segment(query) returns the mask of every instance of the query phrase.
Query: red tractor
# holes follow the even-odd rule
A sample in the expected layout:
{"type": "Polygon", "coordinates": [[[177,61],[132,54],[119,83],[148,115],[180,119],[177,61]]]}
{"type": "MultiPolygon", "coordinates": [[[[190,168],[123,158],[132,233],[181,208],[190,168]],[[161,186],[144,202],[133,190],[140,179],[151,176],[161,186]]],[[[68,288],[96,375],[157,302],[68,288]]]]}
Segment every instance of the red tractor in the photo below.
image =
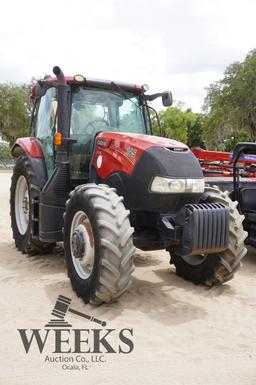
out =
{"type": "Polygon", "coordinates": [[[202,170],[197,159],[186,145],[173,140],[152,136],[149,101],[162,96],[163,106],[172,105],[172,94],[168,92],[150,95],[146,93],[146,87],[111,81],[89,79],[82,76],[66,77],[58,66],[53,69],[55,76],[38,81],[32,92],[34,102],[29,138],[19,138],[11,150],[17,159],[12,178],[11,193],[11,218],[13,235],[17,248],[24,253],[49,253],[57,242],[63,241],[67,268],[73,290],[87,302],[98,304],[115,299],[129,288],[134,267],[133,260],[135,247],[144,250],[166,249],[170,254],[178,275],[197,284],[213,285],[225,282],[232,278],[246,252],[244,241],[247,235],[242,226],[243,217],[238,213],[235,202],[217,188],[205,186],[202,170]]]}

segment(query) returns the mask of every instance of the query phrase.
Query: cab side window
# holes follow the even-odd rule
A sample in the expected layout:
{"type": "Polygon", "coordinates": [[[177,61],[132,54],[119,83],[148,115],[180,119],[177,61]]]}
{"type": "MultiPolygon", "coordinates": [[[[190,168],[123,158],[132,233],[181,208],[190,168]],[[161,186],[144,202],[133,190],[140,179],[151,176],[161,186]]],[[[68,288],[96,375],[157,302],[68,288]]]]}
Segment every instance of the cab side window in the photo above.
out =
{"type": "Polygon", "coordinates": [[[56,90],[53,86],[47,90],[45,95],[41,97],[41,98],[37,112],[35,127],[36,135],[37,139],[40,141],[42,149],[44,154],[47,171],[49,176],[51,175],[54,169],[54,149],[53,142],[54,134],[56,130],[57,120],[57,105],[56,90]]]}

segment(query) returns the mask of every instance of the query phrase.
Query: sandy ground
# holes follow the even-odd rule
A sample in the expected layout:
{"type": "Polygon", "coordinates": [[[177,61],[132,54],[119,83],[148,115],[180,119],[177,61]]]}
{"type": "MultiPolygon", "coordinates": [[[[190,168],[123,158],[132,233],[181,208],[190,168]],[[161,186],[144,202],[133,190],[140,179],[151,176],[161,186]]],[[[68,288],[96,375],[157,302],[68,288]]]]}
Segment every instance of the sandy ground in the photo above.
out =
{"type": "MultiPolygon", "coordinates": [[[[210,290],[185,282],[176,276],[174,269],[170,267],[167,252],[139,252],[136,257],[136,269],[133,275],[133,287],[115,303],[96,308],[82,303],[71,289],[66,273],[63,254],[29,257],[20,253],[15,249],[11,234],[9,214],[9,198],[10,172],[0,172],[0,233],[1,237],[0,250],[0,306],[1,310],[0,377],[0,384],[17,385],[65,384],[130,385],[134,384],[203,385],[255,385],[256,381],[256,252],[251,249],[245,260],[243,266],[230,283],[210,290]],[[105,354],[106,363],[88,363],[88,370],[64,370],[61,363],[50,363],[44,361],[46,355],[53,351],[49,345],[41,355],[35,347],[26,355],[17,329],[41,329],[49,321],[51,311],[59,294],[72,298],[72,307],[76,309],[107,321],[109,327],[114,329],[133,328],[134,351],[129,354],[105,354]]],[[[68,320],[76,328],[88,328],[92,325],[69,312],[68,320]]]]}

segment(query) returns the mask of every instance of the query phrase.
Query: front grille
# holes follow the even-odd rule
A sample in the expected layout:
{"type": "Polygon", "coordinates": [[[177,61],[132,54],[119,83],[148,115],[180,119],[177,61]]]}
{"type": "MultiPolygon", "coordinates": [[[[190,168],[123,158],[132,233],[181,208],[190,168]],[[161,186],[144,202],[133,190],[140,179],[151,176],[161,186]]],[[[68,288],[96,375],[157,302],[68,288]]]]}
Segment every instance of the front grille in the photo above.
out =
{"type": "Polygon", "coordinates": [[[225,250],[228,246],[229,232],[229,208],[220,203],[212,203],[210,204],[187,204],[177,216],[177,223],[182,226],[182,239],[181,244],[176,248],[179,255],[191,255],[215,253],[225,250]]]}

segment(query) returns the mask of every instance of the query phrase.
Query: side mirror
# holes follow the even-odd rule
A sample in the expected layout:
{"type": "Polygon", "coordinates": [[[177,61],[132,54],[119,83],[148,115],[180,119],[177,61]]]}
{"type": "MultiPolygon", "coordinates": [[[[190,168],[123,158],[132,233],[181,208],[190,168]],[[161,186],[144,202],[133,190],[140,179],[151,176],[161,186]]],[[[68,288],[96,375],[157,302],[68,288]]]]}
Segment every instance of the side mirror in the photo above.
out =
{"type": "Polygon", "coordinates": [[[144,95],[145,100],[150,101],[152,101],[156,99],[156,98],[161,96],[162,98],[162,102],[165,107],[167,107],[171,106],[173,102],[172,93],[169,91],[165,91],[165,92],[153,94],[151,95],[144,95]]]}
{"type": "Polygon", "coordinates": [[[173,104],[173,100],[172,93],[169,91],[162,94],[162,100],[163,106],[168,107],[172,105],[173,104]]]}

